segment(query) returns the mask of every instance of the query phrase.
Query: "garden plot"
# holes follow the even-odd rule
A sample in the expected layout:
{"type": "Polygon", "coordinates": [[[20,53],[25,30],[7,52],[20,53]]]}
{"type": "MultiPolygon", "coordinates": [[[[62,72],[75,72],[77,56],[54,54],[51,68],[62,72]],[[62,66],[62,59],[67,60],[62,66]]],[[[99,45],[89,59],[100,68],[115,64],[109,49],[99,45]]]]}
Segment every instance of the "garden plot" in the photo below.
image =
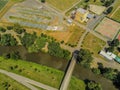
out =
{"type": "Polygon", "coordinates": [[[104,18],[100,23],[95,29],[95,31],[96,31],[102,35],[109,39],[113,39],[116,35],[118,32],[120,28],[120,24],[108,18],[104,18]]]}
{"type": "Polygon", "coordinates": [[[48,28],[46,27],[52,26],[50,27],[58,26],[58,28],[61,22],[61,20],[58,20],[61,19],[61,16],[57,15],[56,13],[44,6],[37,2],[38,1],[32,0],[27,0],[23,2],[15,5],[2,17],[1,21],[4,22],[18,23],[23,26],[34,28],[46,30],[48,28]],[[58,18],[58,19],[55,24],[54,25],[52,24],[54,20],[57,16],[58,18]],[[31,4],[32,2],[32,6],[31,4]]]}

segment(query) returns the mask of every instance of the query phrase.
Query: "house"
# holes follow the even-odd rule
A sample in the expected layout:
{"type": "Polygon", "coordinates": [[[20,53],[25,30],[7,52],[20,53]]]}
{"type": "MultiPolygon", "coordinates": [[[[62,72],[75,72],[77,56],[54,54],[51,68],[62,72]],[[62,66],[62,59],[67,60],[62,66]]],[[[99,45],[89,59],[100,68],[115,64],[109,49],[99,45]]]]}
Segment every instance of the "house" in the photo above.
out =
{"type": "Polygon", "coordinates": [[[106,52],[102,50],[101,50],[99,54],[106,58],[106,59],[110,60],[114,60],[119,63],[120,63],[120,58],[111,52],[106,52]]]}
{"type": "Polygon", "coordinates": [[[113,60],[113,58],[104,51],[102,49],[99,54],[103,56],[104,57],[109,60],[113,60]]]}
{"type": "Polygon", "coordinates": [[[74,19],[77,21],[82,22],[84,22],[88,20],[87,15],[88,17],[89,11],[86,10],[82,8],[78,8],[76,11],[74,19]]]}

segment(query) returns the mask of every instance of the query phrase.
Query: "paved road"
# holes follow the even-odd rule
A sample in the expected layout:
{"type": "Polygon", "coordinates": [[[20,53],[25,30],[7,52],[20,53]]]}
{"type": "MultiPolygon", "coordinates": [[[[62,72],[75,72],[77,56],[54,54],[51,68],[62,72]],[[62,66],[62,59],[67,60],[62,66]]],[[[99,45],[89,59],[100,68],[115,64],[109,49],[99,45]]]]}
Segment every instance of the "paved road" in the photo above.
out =
{"type": "Polygon", "coordinates": [[[47,85],[41,83],[11,72],[5,71],[5,70],[0,69],[0,73],[2,73],[6,75],[19,82],[20,83],[26,86],[26,87],[28,87],[29,89],[31,89],[31,90],[39,90],[35,87],[34,86],[31,86],[34,85],[38,87],[40,87],[46,90],[58,90],[59,89],[54,88],[47,85]],[[32,84],[32,85],[31,84],[32,84]]]}
{"type": "Polygon", "coordinates": [[[76,60],[74,56],[73,56],[71,61],[67,70],[67,72],[66,72],[61,85],[59,90],[67,90],[69,84],[72,74],[73,71],[76,63],[76,60]]]}
{"type": "Polygon", "coordinates": [[[103,14],[99,15],[101,16],[96,16],[96,18],[91,19],[93,20],[88,21],[87,25],[87,29],[88,27],[91,31],[92,30],[96,27],[96,25],[100,23],[100,21],[107,15],[103,14]]]}

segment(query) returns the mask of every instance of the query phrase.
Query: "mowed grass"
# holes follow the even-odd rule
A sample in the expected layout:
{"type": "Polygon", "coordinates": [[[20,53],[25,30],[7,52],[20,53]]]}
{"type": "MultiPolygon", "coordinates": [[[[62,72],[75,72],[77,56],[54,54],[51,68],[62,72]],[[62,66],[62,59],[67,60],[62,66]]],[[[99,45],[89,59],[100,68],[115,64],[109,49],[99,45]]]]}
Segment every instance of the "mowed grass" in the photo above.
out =
{"type": "Polygon", "coordinates": [[[72,26],[71,25],[70,30],[72,33],[69,39],[68,40],[67,44],[68,42],[68,44],[77,45],[81,37],[85,31],[85,30],[80,27],[75,25],[76,26],[72,26]]]}
{"type": "Polygon", "coordinates": [[[58,9],[62,11],[64,11],[69,8],[73,6],[71,5],[73,5],[80,0],[47,0],[45,1],[52,5],[58,9]]]}
{"type": "Polygon", "coordinates": [[[92,52],[94,56],[98,57],[99,56],[98,53],[105,45],[106,43],[100,39],[96,37],[90,33],[88,33],[84,39],[82,43],[82,47],[86,49],[88,49],[92,52]]]}
{"type": "Polygon", "coordinates": [[[119,9],[120,4],[120,0],[115,0],[115,1],[112,12],[109,14],[107,15],[110,16],[111,16],[118,7],[119,9]]]}
{"type": "Polygon", "coordinates": [[[116,21],[120,22],[120,8],[119,8],[112,17],[112,19],[114,19],[116,21]]]}
{"type": "Polygon", "coordinates": [[[0,90],[29,90],[28,88],[22,85],[16,81],[9,77],[1,73],[0,74],[0,90]],[[8,86],[8,89],[7,88],[8,86]]]}
{"type": "MultiPolygon", "coordinates": [[[[37,81],[53,87],[58,88],[63,77],[63,75],[64,73],[58,70],[48,67],[37,64],[34,63],[21,60],[14,60],[10,59],[6,60],[5,58],[1,57],[0,58],[0,67],[1,69],[5,69],[5,70],[19,74],[27,77],[37,81]]],[[[69,82],[72,84],[72,88],[74,88],[74,90],[81,90],[81,88],[83,88],[82,90],[85,90],[85,86],[84,82],[75,78],[73,80],[73,76],[72,78],[72,82],[69,82]],[[76,84],[74,86],[74,83],[78,83],[76,84]]],[[[67,90],[71,90],[70,88],[67,90]]],[[[23,90],[25,89],[20,89],[23,90]]]]}

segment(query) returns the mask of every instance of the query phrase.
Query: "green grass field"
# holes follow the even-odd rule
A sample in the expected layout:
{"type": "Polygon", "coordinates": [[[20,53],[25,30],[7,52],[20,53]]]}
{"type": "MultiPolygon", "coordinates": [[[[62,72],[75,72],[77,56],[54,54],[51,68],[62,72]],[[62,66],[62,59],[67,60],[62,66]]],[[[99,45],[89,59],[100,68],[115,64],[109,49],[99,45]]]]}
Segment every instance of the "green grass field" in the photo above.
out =
{"type": "Polygon", "coordinates": [[[0,10],[6,5],[9,0],[0,0],[0,10]]]}
{"type": "Polygon", "coordinates": [[[69,8],[74,4],[80,0],[46,0],[46,2],[52,5],[58,9],[64,11],[69,8]]]}
{"type": "MultiPolygon", "coordinates": [[[[28,62],[21,60],[13,60],[11,59],[7,60],[1,57],[0,58],[0,68],[12,72],[25,76],[34,80],[38,81],[47,85],[49,85],[53,87],[58,88],[63,77],[63,72],[60,71],[49,67],[44,66],[30,62],[28,62]]],[[[68,90],[73,90],[70,88],[74,88],[76,90],[85,90],[85,86],[84,82],[73,77],[72,78],[72,82],[70,82],[71,84],[68,90]],[[77,84],[74,84],[75,83],[77,84]]]]}
{"type": "Polygon", "coordinates": [[[120,0],[116,0],[115,4],[114,4],[112,12],[107,16],[111,16],[114,12],[120,5],[120,0]]]}
{"type": "Polygon", "coordinates": [[[92,52],[94,56],[99,56],[98,53],[105,45],[106,43],[100,39],[89,33],[88,33],[85,38],[82,45],[83,48],[88,49],[92,52]]]}
{"type": "Polygon", "coordinates": [[[0,73],[0,90],[29,90],[28,88],[22,85],[16,81],[5,75],[0,73]],[[7,89],[7,88],[8,88],[9,89],[7,89]]]}
{"type": "Polygon", "coordinates": [[[119,22],[120,22],[120,7],[111,18],[119,22]]]}

